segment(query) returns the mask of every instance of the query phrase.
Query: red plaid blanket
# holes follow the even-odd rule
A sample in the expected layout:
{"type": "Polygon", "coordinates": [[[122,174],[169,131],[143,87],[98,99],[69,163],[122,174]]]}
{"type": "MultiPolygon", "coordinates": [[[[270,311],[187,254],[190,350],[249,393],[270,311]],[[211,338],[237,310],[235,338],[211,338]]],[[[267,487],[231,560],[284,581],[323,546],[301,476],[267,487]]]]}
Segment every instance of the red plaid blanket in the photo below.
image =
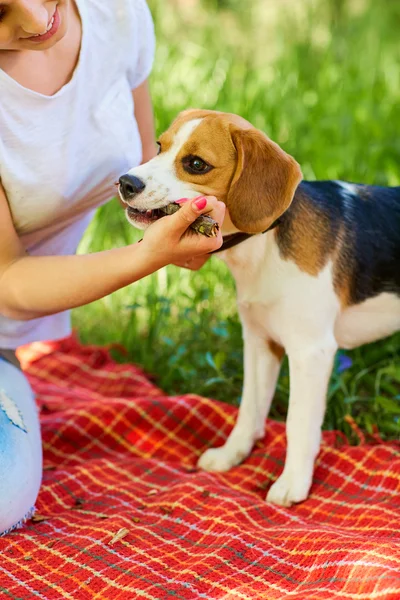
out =
{"type": "Polygon", "coordinates": [[[167,397],[135,366],[115,364],[105,349],[79,346],[73,339],[58,344],[32,345],[21,355],[41,407],[45,469],[36,522],[29,521],[24,528],[0,539],[0,599],[168,599],[293,599],[297,600],[348,599],[400,599],[400,445],[379,442],[350,447],[334,433],[325,433],[310,499],[289,510],[265,504],[266,489],[282,470],[285,448],[284,425],[269,421],[265,440],[257,445],[248,461],[226,474],[209,474],[195,470],[196,459],[208,445],[222,444],[233,424],[237,410],[230,406],[193,395],[167,397]]]}

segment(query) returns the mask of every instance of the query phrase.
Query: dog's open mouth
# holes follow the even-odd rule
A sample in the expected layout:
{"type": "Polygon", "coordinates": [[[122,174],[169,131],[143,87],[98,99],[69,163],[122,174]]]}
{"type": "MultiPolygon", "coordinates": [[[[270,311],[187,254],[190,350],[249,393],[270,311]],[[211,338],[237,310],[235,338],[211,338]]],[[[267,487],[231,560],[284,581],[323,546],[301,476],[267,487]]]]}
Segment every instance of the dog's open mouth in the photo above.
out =
{"type": "MultiPolygon", "coordinates": [[[[152,209],[146,209],[140,210],[127,205],[126,210],[126,215],[130,223],[134,226],[140,229],[145,229],[146,227],[164,216],[172,215],[178,211],[181,207],[178,203],[172,202],[160,208],[152,209]]],[[[190,226],[194,231],[207,237],[217,237],[219,230],[219,224],[208,215],[200,215],[190,226]]]]}
{"type": "Polygon", "coordinates": [[[130,220],[135,222],[135,224],[149,225],[160,218],[166,216],[165,207],[162,209],[147,209],[141,210],[128,206],[126,210],[127,215],[130,220]]]}

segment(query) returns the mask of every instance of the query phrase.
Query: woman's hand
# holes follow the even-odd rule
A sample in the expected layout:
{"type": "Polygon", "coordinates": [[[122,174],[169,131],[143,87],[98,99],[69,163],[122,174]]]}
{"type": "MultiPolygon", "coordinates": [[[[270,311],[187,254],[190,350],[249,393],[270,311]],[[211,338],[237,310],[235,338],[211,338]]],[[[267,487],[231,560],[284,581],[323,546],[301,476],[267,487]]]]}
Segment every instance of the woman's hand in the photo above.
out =
{"type": "Polygon", "coordinates": [[[200,268],[199,259],[203,260],[203,264],[208,257],[207,255],[222,246],[222,236],[221,229],[225,213],[225,205],[213,196],[196,198],[192,200],[180,201],[182,208],[174,214],[161,218],[150,226],[144,234],[142,249],[146,251],[150,263],[155,264],[159,268],[168,264],[176,264],[180,266],[195,267],[200,268]],[[220,224],[220,229],[216,237],[210,238],[197,233],[190,229],[190,225],[202,214],[207,214],[220,224]]]}
{"type": "Polygon", "coordinates": [[[210,258],[209,254],[200,256],[187,260],[173,263],[176,266],[185,268],[191,270],[196,271],[200,269],[210,258]]]}

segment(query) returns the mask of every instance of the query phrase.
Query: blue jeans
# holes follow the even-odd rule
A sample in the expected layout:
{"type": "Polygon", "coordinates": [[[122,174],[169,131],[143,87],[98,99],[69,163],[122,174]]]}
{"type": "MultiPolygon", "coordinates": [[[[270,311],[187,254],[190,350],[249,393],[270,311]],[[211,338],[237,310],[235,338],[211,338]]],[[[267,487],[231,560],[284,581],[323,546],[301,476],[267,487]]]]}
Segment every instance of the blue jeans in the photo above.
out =
{"type": "Polygon", "coordinates": [[[0,356],[0,536],[22,525],[34,512],[34,506],[41,483],[42,471],[42,450],[38,412],[32,390],[22,371],[4,359],[0,356]]]}

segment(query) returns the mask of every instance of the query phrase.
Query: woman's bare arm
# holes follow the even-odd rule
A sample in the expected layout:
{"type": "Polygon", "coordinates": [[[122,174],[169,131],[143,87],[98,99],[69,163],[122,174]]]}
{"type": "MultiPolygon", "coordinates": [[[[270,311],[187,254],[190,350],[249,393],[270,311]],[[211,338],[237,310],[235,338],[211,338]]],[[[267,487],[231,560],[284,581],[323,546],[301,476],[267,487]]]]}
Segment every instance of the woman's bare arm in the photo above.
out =
{"type": "Polygon", "coordinates": [[[148,161],[157,154],[157,148],[155,142],[155,132],[153,111],[151,98],[148,81],[146,80],[137,88],[132,92],[135,106],[135,117],[137,122],[142,143],[142,149],[143,155],[142,162],[144,163],[148,161]]]}
{"type": "Polygon", "coordinates": [[[202,212],[207,212],[222,224],[225,209],[222,204],[212,197],[205,208],[199,211],[190,202],[174,215],[161,219],[165,223],[158,222],[151,234],[140,243],[88,255],[31,257],[27,256],[15,230],[4,190],[0,183],[0,314],[12,319],[28,320],[59,312],[90,303],[142,278],[169,263],[208,253],[220,246],[222,239],[195,235],[183,236],[187,228],[202,212]]]}
{"type": "Polygon", "coordinates": [[[94,301],[156,270],[157,266],[145,261],[139,244],[83,256],[56,256],[34,257],[27,256],[18,237],[13,225],[7,200],[3,189],[0,184],[0,313],[12,319],[26,320],[58,312],[94,301]]]}

